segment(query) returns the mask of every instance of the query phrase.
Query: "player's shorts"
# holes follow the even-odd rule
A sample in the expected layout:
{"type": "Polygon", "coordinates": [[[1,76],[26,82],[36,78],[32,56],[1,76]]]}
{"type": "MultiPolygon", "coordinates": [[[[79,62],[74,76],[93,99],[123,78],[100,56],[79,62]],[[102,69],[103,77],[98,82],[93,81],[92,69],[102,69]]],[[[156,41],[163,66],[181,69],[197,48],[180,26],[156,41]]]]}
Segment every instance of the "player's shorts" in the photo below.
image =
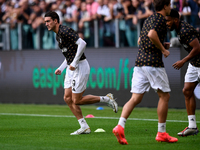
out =
{"type": "Polygon", "coordinates": [[[64,88],[70,88],[71,86],[72,90],[72,93],[82,93],[86,88],[87,82],[89,77],[90,71],[90,67],[87,60],[85,59],[81,61],[79,61],[79,64],[78,64],[76,69],[73,71],[70,70],[69,67],[67,67],[66,72],[64,84],[64,88]]]}
{"type": "Polygon", "coordinates": [[[164,92],[170,92],[171,90],[169,84],[169,82],[168,77],[166,73],[165,68],[160,68],[147,66],[137,67],[138,66],[134,67],[134,70],[132,78],[132,82],[131,93],[137,93],[142,94],[149,91],[151,86],[157,93],[158,88],[159,89],[164,92]]]}
{"type": "Polygon", "coordinates": [[[199,81],[200,83],[200,67],[197,67],[193,66],[189,63],[185,77],[185,82],[194,82],[199,81]]]}

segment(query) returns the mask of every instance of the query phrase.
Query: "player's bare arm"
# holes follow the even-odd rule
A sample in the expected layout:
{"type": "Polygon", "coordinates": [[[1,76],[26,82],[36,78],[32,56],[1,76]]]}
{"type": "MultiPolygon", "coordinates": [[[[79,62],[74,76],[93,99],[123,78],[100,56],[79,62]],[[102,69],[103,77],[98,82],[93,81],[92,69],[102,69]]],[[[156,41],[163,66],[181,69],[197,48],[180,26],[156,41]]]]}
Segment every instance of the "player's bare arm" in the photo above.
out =
{"type": "Polygon", "coordinates": [[[169,56],[170,52],[167,50],[165,48],[160,41],[156,31],[152,29],[152,30],[149,31],[148,36],[154,45],[159,49],[160,49],[163,54],[165,58],[169,56]]]}
{"type": "Polygon", "coordinates": [[[193,46],[193,48],[189,54],[181,60],[178,61],[172,65],[174,68],[178,70],[187,62],[197,55],[200,54],[200,44],[197,38],[196,38],[191,42],[189,44],[192,48],[193,46]]]}

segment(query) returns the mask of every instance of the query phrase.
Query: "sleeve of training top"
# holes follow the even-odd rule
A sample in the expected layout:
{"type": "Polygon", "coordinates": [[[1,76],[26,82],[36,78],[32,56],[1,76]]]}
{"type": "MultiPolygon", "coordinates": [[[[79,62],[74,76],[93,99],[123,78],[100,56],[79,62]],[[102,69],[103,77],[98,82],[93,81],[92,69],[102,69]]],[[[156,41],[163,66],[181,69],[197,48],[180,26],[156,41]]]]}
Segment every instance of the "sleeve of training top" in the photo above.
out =
{"type": "Polygon", "coordinates": [[[66,58],[61,65],[60,65],[58,69],[62,72],[63,72],[63,70],[67,67],[67,63],[66,58]]]}
{"type": "Polygon", "coordinates": [[[86,46],[86,42],[80,38],[76,41],[76,43],[78,46],[77,50],[76,55],[73,61],[70,65],[74,67],[76,67],[76,66],[78,63],[81,57],[85,50],[86,46]]]}

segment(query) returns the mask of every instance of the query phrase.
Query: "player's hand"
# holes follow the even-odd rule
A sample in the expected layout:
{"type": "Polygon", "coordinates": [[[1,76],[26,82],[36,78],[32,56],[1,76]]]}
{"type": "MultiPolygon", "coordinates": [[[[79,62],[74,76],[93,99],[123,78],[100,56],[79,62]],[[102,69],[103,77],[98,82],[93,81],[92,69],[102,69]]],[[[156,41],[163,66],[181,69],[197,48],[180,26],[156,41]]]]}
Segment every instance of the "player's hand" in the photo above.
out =
{"type": "Polygon", "coordinates": [[[181,60],[178,61],[172,65],[175,69],[179,70],[184,64],[185,63],[181,60]]]}
{"type": "Polygon", "coordinates": [[[169,56],[170,52],[169,51],[165,49],[163,52],[162,52],[165,58],[169,56]]]}
{"type": "Polygon", "coordinates": [[[69,68],[71,71],[74,71],[76,68],[70,65],[69,68]]]}
{"type": "Polygon", "coordinates": [[[61,75],[61,71],[58,69],[56,69],[55,72],[56,75],[61,75]]]}

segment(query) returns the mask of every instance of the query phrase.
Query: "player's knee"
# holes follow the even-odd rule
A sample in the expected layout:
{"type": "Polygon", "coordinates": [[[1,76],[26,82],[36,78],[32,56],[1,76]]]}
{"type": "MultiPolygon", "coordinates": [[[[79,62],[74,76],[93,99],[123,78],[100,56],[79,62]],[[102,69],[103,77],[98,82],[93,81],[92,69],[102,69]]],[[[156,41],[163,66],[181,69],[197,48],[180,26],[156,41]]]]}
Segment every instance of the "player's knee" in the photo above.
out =
{"type": "Polygon", "coordinates": [[[64,100],[67,105],[70,105],[72,102],[72,98],[69,96],[64,95],[64,100]]]}
{"type": "Polygon", "coordinates": [[[73,101],[75,105],[81,105],[81,103],[79,99],[75,98],[73,98],[73,101]]]}
{"type": "Polygon", "coordinates": [[[75,105],[83,105],[84,104],[84,100],[83,99],[82,94],[75,94],[73,95],[72,93],[72,100],[75,105]]]}
{"type": "Polygon", "coordinates": [[[185,97],[190,97],[193,93],[193,91],[191,91],[185,88],[184,87],[182,91],[185,97]]]}
{"type": "Polygon", "coordinates": [[[159,95],[159,98],[165,101],[165,102],[169,102],[170,96],[170,94],[168,93],[163,93],[159,95]]]}
{"type": "Polygon", "coordinates": [[[142,100],[143,99],[132,99],[131,97],[131,101],[132,101],[134,105],[138,105],[142,100]]]}
{"type": "Polygon", "coordinates": [[[166,93],[166,98],[169,102],[170,96],[170,94],[168,93],[166,93]]]}

